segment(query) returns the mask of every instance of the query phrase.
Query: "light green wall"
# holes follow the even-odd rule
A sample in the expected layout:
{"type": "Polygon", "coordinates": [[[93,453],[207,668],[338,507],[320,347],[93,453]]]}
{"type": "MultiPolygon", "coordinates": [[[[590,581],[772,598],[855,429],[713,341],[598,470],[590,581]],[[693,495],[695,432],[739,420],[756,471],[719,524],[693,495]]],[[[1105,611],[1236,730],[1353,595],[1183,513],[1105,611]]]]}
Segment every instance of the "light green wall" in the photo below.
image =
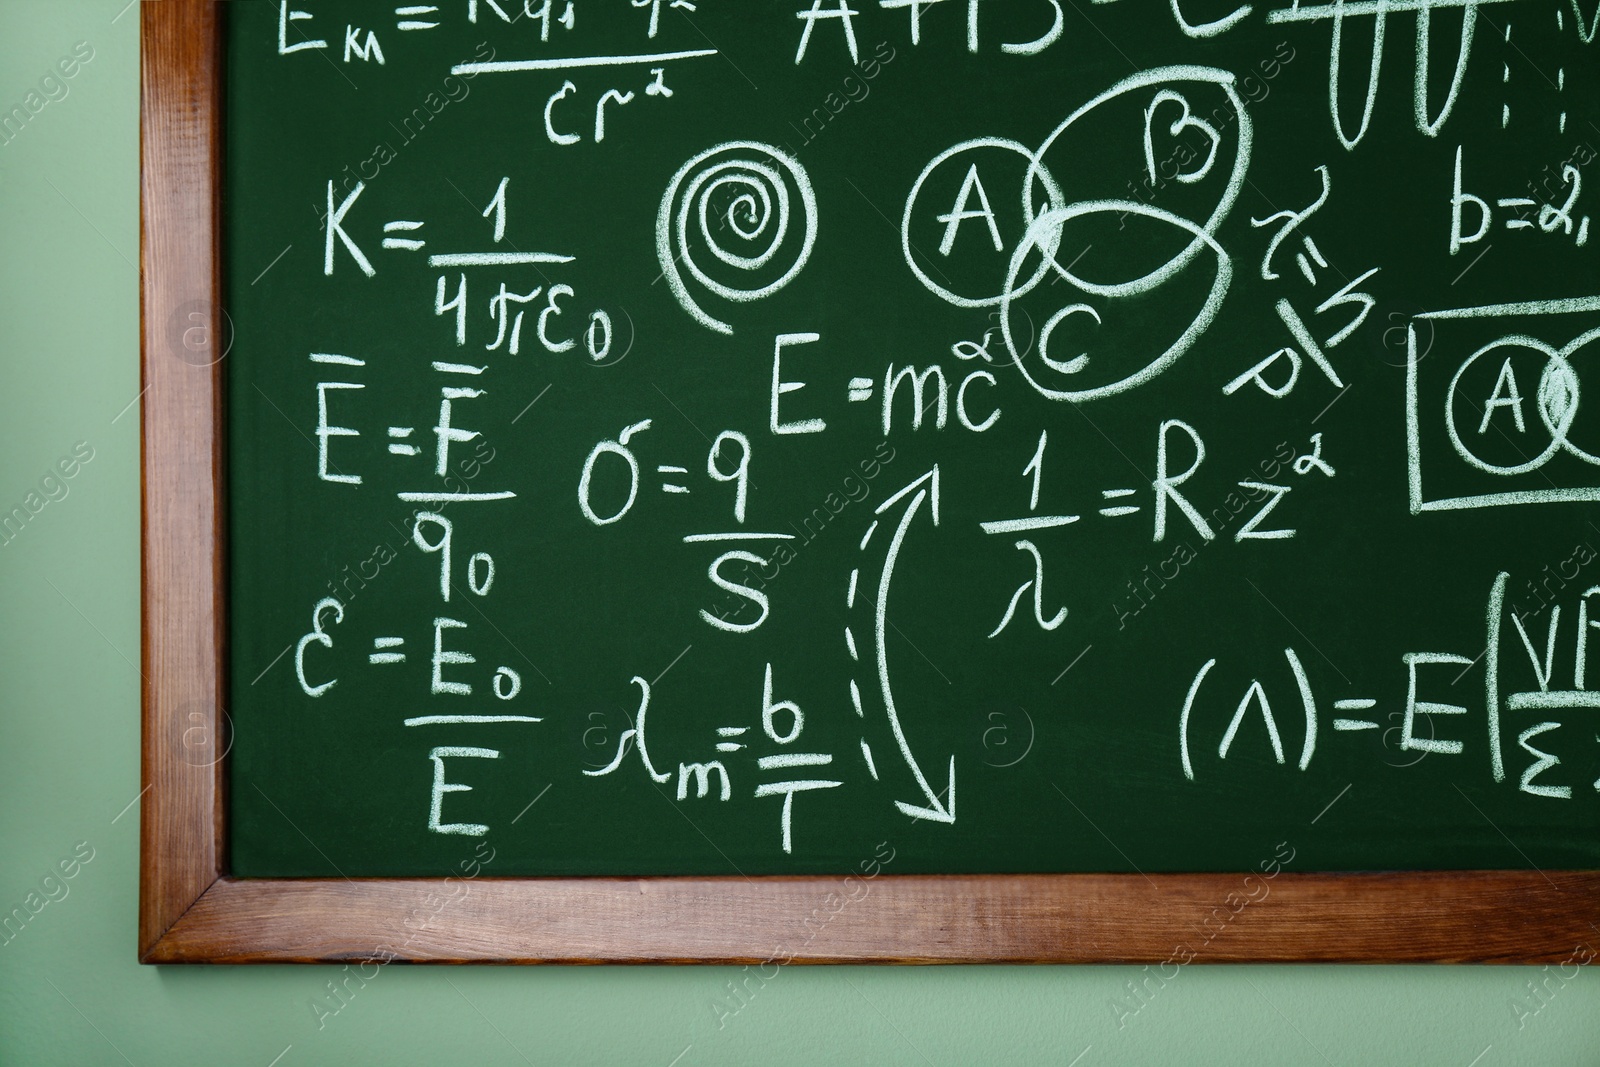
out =
{"type": "Polygon", "coordinates": [[[137,409],[137,361],[137,12],[120,1],[0,0],[0,112],[16,104],[77,41],[93,44],[94,58],[12,143],[0,146],[0,511],[22,502],[48,468],[83,440],[95,457],[0,555],[0,912],[19,904],[83,840],[95,855],[0,953],[0,1064],[205,1064],[430,1063],[699,1065],[717,1063],[963,1064],[1007,1061],[1064,1065],[1241,1063],[1506,1065],[1600,1064],[1600,974],[1586,969],[1565,983],[1536,968],[1187,967],[1119,1030],[1111,1001],[1143,973],[1129,968],[786,968],[719,1029],[713,1007],[739,972],[704,968],[386,968],[319,1031],[312,1003],[338,968],[154,968],[135,964],[139,690],[137,409]],[[1512,1005],[1530,980],[1547,979],[1546,1005],[1519,1026],[1512,1005]]]}

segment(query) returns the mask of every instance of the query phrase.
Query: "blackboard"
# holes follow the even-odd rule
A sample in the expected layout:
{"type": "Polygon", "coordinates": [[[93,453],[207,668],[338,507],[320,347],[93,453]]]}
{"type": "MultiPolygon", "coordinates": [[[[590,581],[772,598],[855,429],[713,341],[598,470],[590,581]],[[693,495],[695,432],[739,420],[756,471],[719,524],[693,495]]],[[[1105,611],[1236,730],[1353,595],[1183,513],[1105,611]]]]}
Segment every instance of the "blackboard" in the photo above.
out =
{"type": "MultiPolygon", "coordinates": [[[[1600,334],[1600,289],[1585,181],[1595,155],[1593,19],[1568,3],[1006,3],[452,2],[406,6],[303,1],[230,4],[219,31],[216,136],[221,308],[202,353],[226,415],[216,544],[225,568],[225,877],[240,880],[506,879],[978,876],[1106,873],[1118,887],[1184,872],[1252,872],[1260,885],[1317,872],[1523,870],[1521,886],[1600,859],[1600,688],[1587,652],[1600,592],[1600,448],[1582,429],[1583,357],[1600,334]]],[[[1018,958],[1067,958],[1078,949],[1006,950],[1018,958]]],[[[1316,893],[1368,876],[1327,874],[1316,893]]]]}

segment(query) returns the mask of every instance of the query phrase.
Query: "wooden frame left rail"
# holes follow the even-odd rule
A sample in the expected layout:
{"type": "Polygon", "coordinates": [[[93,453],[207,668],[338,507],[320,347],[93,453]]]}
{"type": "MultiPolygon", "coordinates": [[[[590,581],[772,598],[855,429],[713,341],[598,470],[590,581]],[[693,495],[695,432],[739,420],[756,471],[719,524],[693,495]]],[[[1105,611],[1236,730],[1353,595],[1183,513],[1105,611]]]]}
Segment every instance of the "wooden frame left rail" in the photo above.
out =
{"type": "Polygon", "coordinates": [[[223,871],[224,827],[223,735],[226,694],[224,455],[218,183],[220,175],[219,13],[215,5],[197,0],[141,4],[141,398],[143,732],[139,954],[144,961],[160,955],[162,941],[196,901],[214,888],[223,871]]]}

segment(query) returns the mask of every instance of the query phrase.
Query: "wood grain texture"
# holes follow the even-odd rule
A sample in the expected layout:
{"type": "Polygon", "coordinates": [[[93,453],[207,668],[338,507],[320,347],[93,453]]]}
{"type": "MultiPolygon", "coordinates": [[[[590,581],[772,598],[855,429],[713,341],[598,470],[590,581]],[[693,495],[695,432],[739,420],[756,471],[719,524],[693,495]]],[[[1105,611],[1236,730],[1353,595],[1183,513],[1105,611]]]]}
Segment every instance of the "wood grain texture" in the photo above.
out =
{"type": "Polygon", "coordinates": [[[151,962],[265,962],[399,958],[416,962],[569,963],[642,962],[784,963],[879,962],[1111,962],[1340,961],[1349,962],[1562,961],[1597,936],[1588,923],[1600,917],[1600,873],[1486,871],[1254,876],[1248,891],[1242,874],[937,876],[700,878],[219,880],[158,945],[151,962]]]}
{"type": "Polygon", "coordinates": [[[142,164],[143,780],[139,949],[144,962],[303,962],[371,959],[445,963],[620,962],[1124,962],[1161,964],[1194,961],[1560,962],[1600,936],[1600,872],[1465,871],[1337,874],[1046,875],[702,878],[243,880],[224,877],[223,765],[227,669],[222,360],[226,353],[219,270],[219,44],[217,11],[210,0],[165,0],[143,5],[142,164]]]}
{"type": "Polygon", "coordinates": [[[141,383],[143,732],[139,951],[143,955],[221,873],[223,821],[220,757],[225,696],[221,365],[223,339],[218,257],[218,26],[214,5],[198,0],[166,0],[141,5],[141,383]]]}

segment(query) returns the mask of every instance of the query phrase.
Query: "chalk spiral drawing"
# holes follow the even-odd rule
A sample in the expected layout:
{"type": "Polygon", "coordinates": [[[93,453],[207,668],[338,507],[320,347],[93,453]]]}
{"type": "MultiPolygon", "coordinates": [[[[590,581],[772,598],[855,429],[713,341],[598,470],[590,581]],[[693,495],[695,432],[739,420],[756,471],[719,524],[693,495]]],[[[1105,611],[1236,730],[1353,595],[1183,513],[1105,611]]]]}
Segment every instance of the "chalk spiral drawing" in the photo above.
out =
{"type": "Polygon", "coordinates": [[[776,293],[796,277],[806,265],[816,239],[818,215],[815,195],[805,169],[790,155],[774,146],[750,141],[730,141],[695,155],[674,175],[661,202],[656,224],[657,250],[662,269],[677,301],[697,322],[722,334],[733,334],[732,326],[710,315],[700,306],[679,269],[680,264],[694,282],[727,301],[752,302],[776,293]],[[743,272],[758,280],[776,262],[785,269],[766,284],[731,285],[712,276],[707,270],[743,272]],[[785,240],[797,229],[798,248],[785,240]],[[716,262],[697,260],[697,249],[716,262]]]}

